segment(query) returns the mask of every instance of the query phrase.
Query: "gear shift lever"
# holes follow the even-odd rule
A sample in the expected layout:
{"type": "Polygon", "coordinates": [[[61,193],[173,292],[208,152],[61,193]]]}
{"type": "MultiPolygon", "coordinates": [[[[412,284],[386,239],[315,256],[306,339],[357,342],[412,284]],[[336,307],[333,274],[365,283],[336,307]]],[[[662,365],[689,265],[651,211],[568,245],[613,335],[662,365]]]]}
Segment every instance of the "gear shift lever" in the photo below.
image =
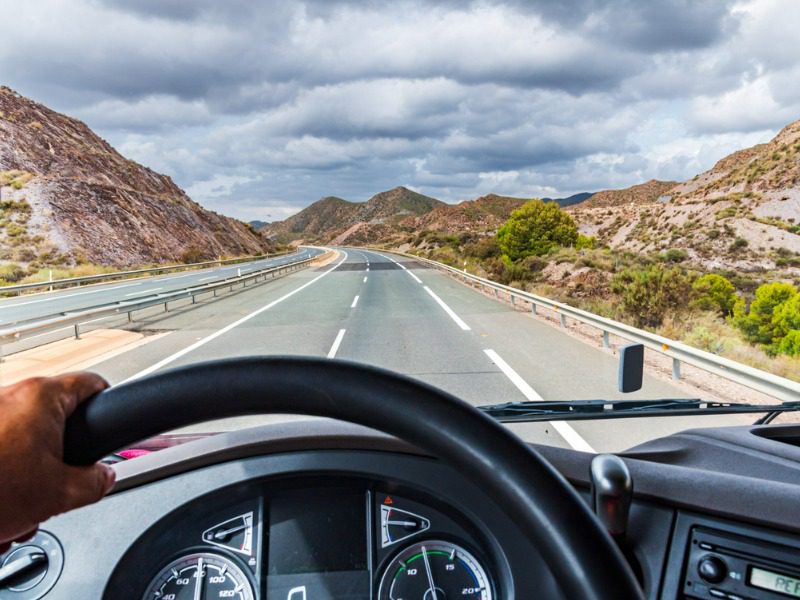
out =
{"type": "Polygon", "coordinates": [[[591,483],[592,509],[602,524],[618,544],[622,544],[627,529],[629,513],[633,491],[633,481],[627,465],[617,456],[610,454],[601,454],[594,457],[591,464],[591,483]]]}

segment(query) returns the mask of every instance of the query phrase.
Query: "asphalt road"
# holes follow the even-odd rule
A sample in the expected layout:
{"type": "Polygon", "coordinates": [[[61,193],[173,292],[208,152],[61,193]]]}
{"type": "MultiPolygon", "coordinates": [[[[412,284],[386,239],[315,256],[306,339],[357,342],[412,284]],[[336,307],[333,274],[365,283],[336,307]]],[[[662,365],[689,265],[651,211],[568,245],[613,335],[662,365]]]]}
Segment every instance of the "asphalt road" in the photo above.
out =
{"type": "Polygon", "coordinates": [[[315,248],[301,248],[297,253],[288,255],[211,268],[129,280],[123,280],[102,284],[64,289],[10,298],[0,299],[0,327],[8,326],[17,322],[40,318],[90,307],[118,302],[176,290],[196,285],[208,284],[241,274],[286,263],[321,254],[323,250],[315,248]]]}
{"type": "MultiPolygon", "coordinates": [[[[669,383],[647,376],[642,391],[622,397],[616,390],[617,362],[611,355],[562,333],[532,316],[490,299],[423,265],[365,250],[344,248],[341,257],[327,266],[301,271],[276,281],[222,297],[214,301],[138,318],[136,328],[171,333],[93,367],[113,383],[171,367],[217,358],[261,354],[309,355],[354,360],[395,370],[441,387],[475,405],[530,399],[561,400],[603,398],[676,398],[684,395],[669,383]]],[[[647,440],[687,428],[748,423],[747,417],[711,416],[535,423],[512,426],[527,440],[590,451],[619,451],[647,440]]],[[[217,431],[285,418],[271,416],[231,419],[195,426],[186,431],[217,431]]]]}

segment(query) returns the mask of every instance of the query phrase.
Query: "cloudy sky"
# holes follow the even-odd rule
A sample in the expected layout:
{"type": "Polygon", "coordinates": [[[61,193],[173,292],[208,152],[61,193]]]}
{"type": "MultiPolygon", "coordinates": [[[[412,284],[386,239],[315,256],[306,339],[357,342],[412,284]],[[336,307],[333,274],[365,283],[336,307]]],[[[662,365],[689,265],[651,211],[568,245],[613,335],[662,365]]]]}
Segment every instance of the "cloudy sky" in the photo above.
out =
{"type": "Polygon", "coordinates": [[[800,3],[796,0],[718,1],[695,0],[421,1],[393,1],[101,0],[0,0],[1,13],[14,18],[0,33],[0,82],[53,108],[82,119],[127,156],[171,176],[204,206],[247,220],[283,218],[326,194],[363,201],[376,192],[401,184],[450,202],[493,192],[525,197],[556,196],[634,184],[652,178],[686,180],[731,151],[769,139],[786,123],[800,118],[800,3]]]}

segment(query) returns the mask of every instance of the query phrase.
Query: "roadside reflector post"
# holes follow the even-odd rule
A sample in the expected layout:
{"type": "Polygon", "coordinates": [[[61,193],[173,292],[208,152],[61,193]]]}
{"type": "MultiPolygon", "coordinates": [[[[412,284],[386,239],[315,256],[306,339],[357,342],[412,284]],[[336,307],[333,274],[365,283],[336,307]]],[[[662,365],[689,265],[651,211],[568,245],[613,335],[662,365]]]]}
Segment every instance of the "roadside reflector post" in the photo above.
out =
{"type": "Polygon", "coordinates": [[[608,331],[603,331],[602,336],[602,344],[604,348],[609,348],[610,344],[609,343],[609,335],[608,331]]]}
{"type": "Polygon", "coordinates": [[[74,326],[74,333],[75,339],[80,339],[80,327],[79,323],[75,323],[74,326]]]}
{"type": "Polygon", "coordinates": [[[560,315],[560,324],[562,328],[566,328],[567,324],[566,315],[562,313],[560,315]]]}
{"type": "Polygon", "coordinates": [[[241,269],[239,268],[237,268],[237,277],[241,277],[241,269]]]}
{"type": "MultiPolygon", "coordinates": [[[[49,269],[49,277],[48,281],[52,283],[53,279],[53,274],[52,269],[49,269]]],[[[51,292],[53,291],[53,287],[51,284],[49,287],[49,291],[51,292]]]]}
{"type": "Polygon", "coordinates": [[[672,369],[672,378],[675,380],[680,380],[681,378],[680,366],[680,362],[677,358],[673,358],[672,369]]]}

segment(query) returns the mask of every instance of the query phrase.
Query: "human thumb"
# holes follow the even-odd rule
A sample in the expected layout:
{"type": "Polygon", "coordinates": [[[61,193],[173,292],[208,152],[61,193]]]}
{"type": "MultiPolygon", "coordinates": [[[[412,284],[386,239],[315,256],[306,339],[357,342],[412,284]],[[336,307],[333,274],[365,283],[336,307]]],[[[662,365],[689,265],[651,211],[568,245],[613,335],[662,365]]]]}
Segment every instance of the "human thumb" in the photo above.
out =
{"type": "Polygon", "coordinates": [[[97,502],[109,492],[115,483],[116,475],[114,469],[104,464],[98,463],[87,467],[80,467],[66,466],[65,487],[63,491],[61,513],[66,511],[97,502]]]}

